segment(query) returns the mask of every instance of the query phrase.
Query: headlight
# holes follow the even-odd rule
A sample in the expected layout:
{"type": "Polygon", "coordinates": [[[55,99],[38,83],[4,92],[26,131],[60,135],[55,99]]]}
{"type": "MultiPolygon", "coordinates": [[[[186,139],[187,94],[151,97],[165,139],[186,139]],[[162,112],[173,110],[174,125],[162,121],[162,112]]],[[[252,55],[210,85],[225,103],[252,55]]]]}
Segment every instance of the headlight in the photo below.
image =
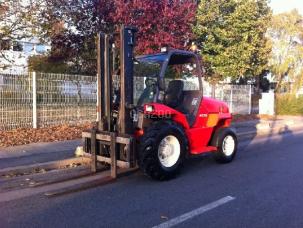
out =
{"type": "Polygon", "coordinates": [[[145,111],[148,112],[153,112],[154,111],[154,107],[151,105],[146,105],[145,107],[145,111]]]}

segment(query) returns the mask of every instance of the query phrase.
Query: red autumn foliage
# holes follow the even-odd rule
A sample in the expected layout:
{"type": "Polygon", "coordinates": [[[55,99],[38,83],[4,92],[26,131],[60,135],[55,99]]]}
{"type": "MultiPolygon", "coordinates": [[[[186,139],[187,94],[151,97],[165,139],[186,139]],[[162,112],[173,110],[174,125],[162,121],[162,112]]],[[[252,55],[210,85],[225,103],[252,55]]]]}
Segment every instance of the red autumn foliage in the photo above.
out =
{"type": "Polygon", "coordinates": [[[110,13],[110,21],[115,24],[124,24],[137,27],[139,30],[137,34],[137,52],[141,54],[144,53],[149,53],[158,52],[162,46],[163,47],[180,48],[183,50],[192,37],[191,26],[195,19],[195,15],[197,4],[192,0],[160,0],[114,0],[113,3],[115,10],[110,13]]]}
{"type": "Polygon", "coordinates": [[[193,39],[192,24],[194,23],[197,4],[195,0],[49,0],[47,9],[42,18],[43,24],[51,41],[52,50],[49,57],[52,62],[61,62],[68,63],[68,72],[75,72],[85,74],[95,74],[96,65],[95,56],[95,37],[98,32],[112,33],[116,29],[117,25],[123,24],[138,27],[137,39],[136,54],[143,54],[159,52],[160,48],[165,46],[173,48],[188,49],[188,43],[193,39]],[[58,23],[64,23],[66,29],[58,28],[58,23]]]}

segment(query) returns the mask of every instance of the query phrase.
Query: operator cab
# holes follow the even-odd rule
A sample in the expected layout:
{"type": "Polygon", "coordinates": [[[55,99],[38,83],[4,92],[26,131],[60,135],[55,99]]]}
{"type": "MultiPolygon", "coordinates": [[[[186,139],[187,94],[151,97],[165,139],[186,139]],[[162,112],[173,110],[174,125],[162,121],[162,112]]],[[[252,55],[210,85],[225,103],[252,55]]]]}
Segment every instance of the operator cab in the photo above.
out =
{"type": "Polygon", "coordinates": [[[135,91],[135,101],[138,107],[143,107],[144,104],[153,102],[162,103],[184,114],[187,118],[189,124],[193,125],[202,96],[202,81],[201,77],[202,75],[199,58],[194,53],[180,50],[171,50],[167,52],[158,54],[141,56],[137,57],[134,66],[134,72],[135,79],[134,83],[135,91]],[[144,86],[139,87],[137,82],[141,79],[141,86],[144,80],[144,86]]]}

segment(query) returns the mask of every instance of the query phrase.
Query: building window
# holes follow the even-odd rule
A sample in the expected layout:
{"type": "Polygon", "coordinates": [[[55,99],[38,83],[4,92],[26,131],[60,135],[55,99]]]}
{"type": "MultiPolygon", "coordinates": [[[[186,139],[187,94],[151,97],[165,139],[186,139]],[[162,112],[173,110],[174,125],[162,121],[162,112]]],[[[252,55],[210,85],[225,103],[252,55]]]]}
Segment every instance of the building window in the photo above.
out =
{"type": "Polygon", "coordinates": [[[10,50],[11,48],[11,44],[10,40],[1,40],[0,43],[0,50],[10,50]]]}
{"type": "Polygon", "coordinates": [[[13,44],[13,51],[20,52],[24,51],[23,50],[23,46],[21,42],[15,41],[13,44]]]}

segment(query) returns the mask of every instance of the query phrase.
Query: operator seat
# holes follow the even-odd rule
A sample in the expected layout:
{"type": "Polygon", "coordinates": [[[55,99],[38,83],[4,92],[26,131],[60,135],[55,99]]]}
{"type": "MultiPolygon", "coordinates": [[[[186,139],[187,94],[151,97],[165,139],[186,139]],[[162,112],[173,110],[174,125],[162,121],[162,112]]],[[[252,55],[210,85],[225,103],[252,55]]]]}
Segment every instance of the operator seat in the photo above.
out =
{"type": "Polygon", "coordinates": [[[155,93],[156,87],[156,82],[153,80],[148,78],[145,80],[145,84],[146,86],[138,100],[137,105],[139,107],[143,106],[144,104],[152,101],[154,93],[155,93]]]}
{"type": "Polygon", "coordinates": [[[202,94],[200,90],[184,90],[184,81],[180,80],[173,80],[172,82],[171,80],[166,91],[165,98],[165,103],[170,107],[184,114],[190,126],[194,124],[196,118],[196,114],[195,112],[200,103],[201,98],[202,94]]]}
{"type": "Polygon", "coordinates": [[[181,80],[173,80],[169,82],[169,83],[165,93],[165,104],[170,107],[172,108],[176,108],[183,100],[183,96],[184,82],[181,80]]]}

